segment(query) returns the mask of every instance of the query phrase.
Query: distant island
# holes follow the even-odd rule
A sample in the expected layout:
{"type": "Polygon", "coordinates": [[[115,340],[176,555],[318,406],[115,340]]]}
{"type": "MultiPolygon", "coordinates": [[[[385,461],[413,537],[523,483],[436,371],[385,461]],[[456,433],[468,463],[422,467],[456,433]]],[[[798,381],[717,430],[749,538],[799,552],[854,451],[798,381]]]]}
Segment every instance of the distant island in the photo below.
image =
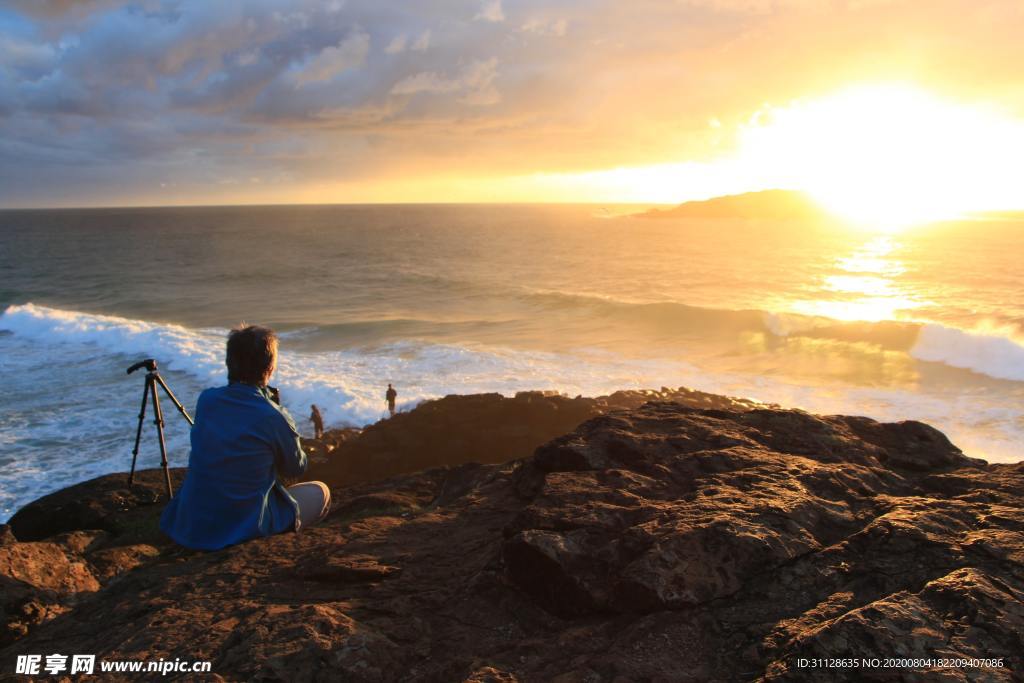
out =
{"type": "Polygon", "coordinates": [[[668,209],[654,209],[633,215],[639,218],[753,218],[776,219],[817,220],[837,220],[835,216],[822,208],[803,192],[790,190],[773,189],[769,190],[722,196],[700,201],[690,201],[668,209]]]}

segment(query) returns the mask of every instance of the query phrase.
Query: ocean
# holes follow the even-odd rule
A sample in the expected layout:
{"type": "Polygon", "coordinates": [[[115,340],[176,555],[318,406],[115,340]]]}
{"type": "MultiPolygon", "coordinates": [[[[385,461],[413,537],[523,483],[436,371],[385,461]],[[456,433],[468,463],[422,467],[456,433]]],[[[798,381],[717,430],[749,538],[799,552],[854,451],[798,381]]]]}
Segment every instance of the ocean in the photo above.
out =
{"type": "MultiPolygon", "coordinates": [[[[296,206],[0,211],[0,521],[40,495],[97,475],[129,469],[144,373],[125,375],[127,366],[148,356],[157,359],[166,382],[191,412],[201,389],[226,382],[223,356],[226,331],[242,321],[271,326],[282,335],[278,385],[285,404],[308,434],[310,403],[321,405],[328,426],[363,425],[385,416],[384,389],[394,382],[401,410],[444,394],[546,389],[592,396],[624,388],[690,387],[825,413],[864,414],[880,420],[922,419],[942,430],[967,454],[997,462],[1021,461],[1024,430],[1024,271],[1018,262],[1024,214],[953,221],[887,234],[781,220],[710,218],[642,219],[623,215],[641,207],[452,205],[296,206]]],[[[163,400],[171,463],[188,463],[188,424],[163,400]]],[[[147,421],[138,466],[158,467],[159,455],[153,425],[147,421]]]]}

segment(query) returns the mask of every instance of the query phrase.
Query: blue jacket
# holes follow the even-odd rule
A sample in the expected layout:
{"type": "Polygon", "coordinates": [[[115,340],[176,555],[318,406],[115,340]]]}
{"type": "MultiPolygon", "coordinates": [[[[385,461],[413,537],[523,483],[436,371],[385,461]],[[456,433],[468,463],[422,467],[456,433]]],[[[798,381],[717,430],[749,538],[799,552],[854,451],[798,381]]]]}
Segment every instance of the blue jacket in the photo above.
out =
{"type": "Polygon", "coordinates": [[[225,386],[202,391],[196,406],[195,423],[191,430],[191,449],[188,468],[183,484],[162,513],[159,527],[177,543],[193,549],[214,550],[251,539],[298,528],[298,505],[277,476],[295,477],[305,471],[307,462],[294,421],[284,409],[271,401],[266,390],[250,385],[234,382],[225,386]]]}

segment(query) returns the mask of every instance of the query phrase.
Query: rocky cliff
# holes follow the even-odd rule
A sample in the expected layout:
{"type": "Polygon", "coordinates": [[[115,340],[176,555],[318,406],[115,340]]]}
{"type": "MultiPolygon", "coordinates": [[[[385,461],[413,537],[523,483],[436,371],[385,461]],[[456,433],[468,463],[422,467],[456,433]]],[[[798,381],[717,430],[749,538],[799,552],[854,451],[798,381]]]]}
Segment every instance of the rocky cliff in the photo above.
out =
{"type": "Polygon", "coordinates": [[[629,390],[598,397],[570,397],[543,391],[521,392],[510,398],[497,394],[451,395],[422,403],[415,409],[378,422],[361,430],[349,429],[329,431],[320,442],[309,441],[312,465],[305,478],[322,480],[333,486],[345,486],[438,466],[468,463],[501,463],[531,455],[538,446],[575,428],[588,418],[614,410],[635,408],[649,401],[671,401],[698,408],[750,409],[761,405],[745,399],[732,398],[683,388],[673,389],[664,387],[660,390],[629,390]]]}
{"type": "Polygon", "coordinates": [[[209,659],[223,680],[471,681],[944,680],[1021,680],[1024,660],[1024,465],[988,465],[965,456],[937,430],[919,423],[880,424],[872,420],[739,405],[700,408],[678,402],[655,401],[598,414],[525,458],[507,463],[452,465],[333,489],[333,511],[321,526],[205,554],[167,545],[154,527],[162,503],[158,479],[147,472],[141,485],[128,492],[121,474],[78,486],[28,506],[0,536],[5,634],[0,660],[7,673],[20,653],[91,652],[107,659],[209,659]],[[812,666],[825,658],[888,658],[909,667],[840,669],[812,666]],[[927,659],[1001,659],[1002,666],[937,668],[912,662],[927,659]]]}

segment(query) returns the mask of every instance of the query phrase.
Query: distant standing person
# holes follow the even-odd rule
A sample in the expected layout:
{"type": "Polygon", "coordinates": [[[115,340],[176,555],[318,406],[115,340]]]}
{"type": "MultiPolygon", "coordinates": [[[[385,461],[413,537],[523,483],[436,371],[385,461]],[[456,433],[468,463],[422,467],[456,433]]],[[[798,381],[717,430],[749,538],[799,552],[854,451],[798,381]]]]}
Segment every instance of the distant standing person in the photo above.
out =
{"type": "Polygon", "coordinates": [[[323,419],[318,407],[314,404],[311,405],[311,414],[309,419],[313,424],[315,432],[315,439],[320,440],[323,435],[323,419]]]}
{"type": "Polygon", "coordinates": [[[394,417],[396,410],[396,403],[397,393],[390,382],[385,396],[388,407],[390,416],[394,417]]]}

